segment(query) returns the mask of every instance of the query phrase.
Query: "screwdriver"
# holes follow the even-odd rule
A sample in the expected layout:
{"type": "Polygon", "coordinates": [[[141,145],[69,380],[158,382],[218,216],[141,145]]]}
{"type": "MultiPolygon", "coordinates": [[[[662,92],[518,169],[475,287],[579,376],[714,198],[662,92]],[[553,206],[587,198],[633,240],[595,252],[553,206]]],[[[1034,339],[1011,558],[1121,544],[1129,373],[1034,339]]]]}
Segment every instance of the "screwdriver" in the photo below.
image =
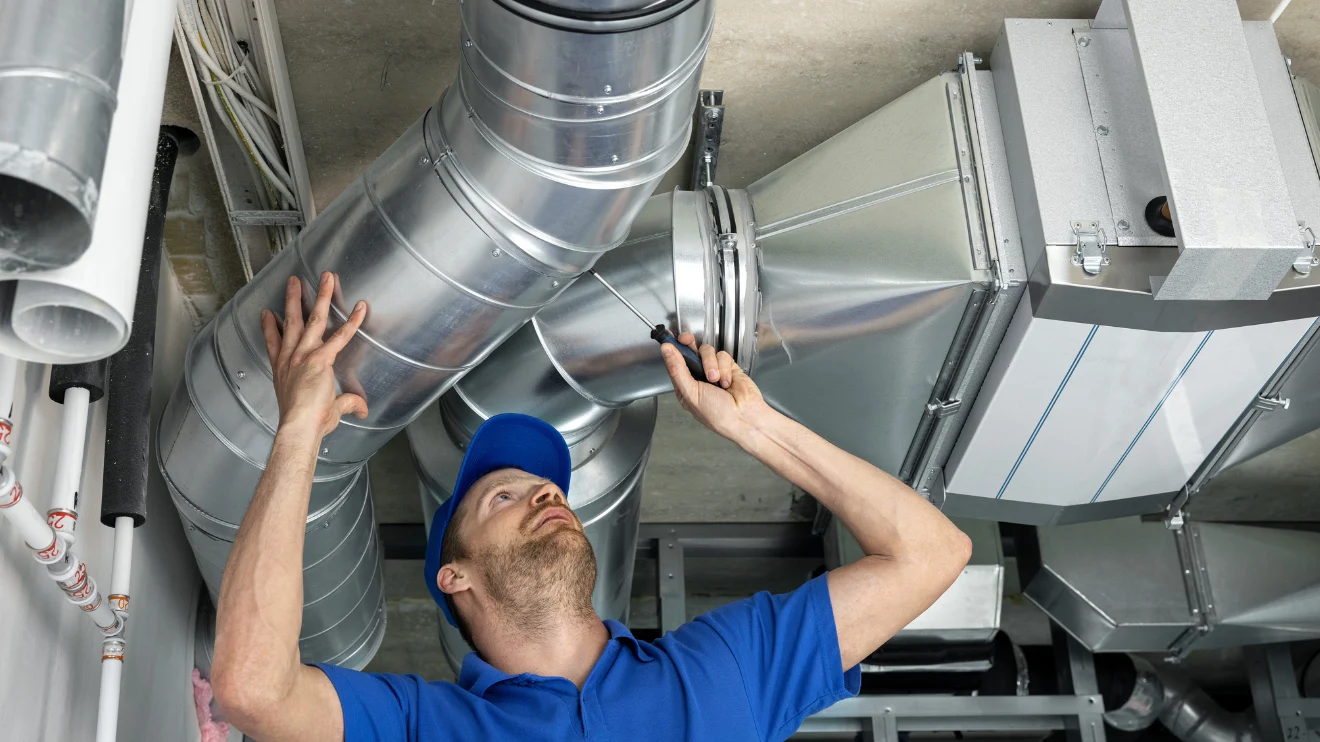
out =
{"type": "Polygon", "coordinates": [[[681,354],[692,377],[700,381],[707,381],[703,363],[698,353],[689,347],[678,342],[677,338],[662,324],[653,325],[648,318],[644,315],[592,268],[587,271],[594,277],[611,293],[617,298],[636,316],[651,329],[650,337],[662,345],[667,344],[672,345],[681,354]]]}

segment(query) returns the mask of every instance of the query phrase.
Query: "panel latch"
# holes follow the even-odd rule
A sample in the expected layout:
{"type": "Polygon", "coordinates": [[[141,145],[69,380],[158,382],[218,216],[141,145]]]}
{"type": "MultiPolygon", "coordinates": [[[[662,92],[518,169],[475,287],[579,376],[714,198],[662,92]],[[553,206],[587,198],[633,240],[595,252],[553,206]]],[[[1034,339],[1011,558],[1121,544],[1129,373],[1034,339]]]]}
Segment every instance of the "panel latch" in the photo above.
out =
{"type": "Polygon", "coordinates": [[[1072,260],[1073,264],[1080,267],[1089,275],[1097,275],[1103,267],[1111,262],[1105,254],[1104,231],[1099,226],[1098,221],[1090,220],[1075,220],[1071,222],[1073,232],[1077,239],[1077,245],[1072,260]]]}

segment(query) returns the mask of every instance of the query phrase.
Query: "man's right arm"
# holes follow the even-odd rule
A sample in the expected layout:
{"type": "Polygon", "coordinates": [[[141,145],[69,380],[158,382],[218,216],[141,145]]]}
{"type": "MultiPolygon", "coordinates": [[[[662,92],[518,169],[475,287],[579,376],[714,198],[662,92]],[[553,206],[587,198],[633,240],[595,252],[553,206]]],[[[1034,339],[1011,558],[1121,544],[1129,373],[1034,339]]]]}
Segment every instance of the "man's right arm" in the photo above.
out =
{"type": "MultiPolygon", "coordinates": [[[[828,583],[843,669],[852,668],[923,612],[951,586],[971,556],[970,540],[947,518],[912,489],[872,465],[830,444],[818,435],[768,406],[750,378],[723,351],[718,354],[709,345],[700,348],[710,385],[692,379],[678,353],[671,348],[661,347],[679,402],[704,425],[731,440],[787,480],[811,494],[850,530],[866,554],[864,558],[829,572],[828,583]]],[[[679,340],[693,346],[691,335],[685,334],[679,340]]]]}
{"type": "Polygon", "coordinates": [[[215,651],[211,677],[218,704],[237,728],[264,741],[343,740],[344,724],[339,695],[323,671],[302,664],[298,649],[303,605],[302,564],[304,533],[313,474],[321,439],[348,413],[366,416],[366,402],[354,394],[335,394],[332,362],[363,321],[366,306],[360,303],[349,318],[329,339],[322,342],[334,283],[330,274],[323,275],[314,309],[304,325],[300,282],[291,278],[286,291],[285,319],[282,332],[271,312],[263,312],[262,323],[280,410],[279,426],[267,465],[243,520],[228,559],[219,597],[215,651]]]}

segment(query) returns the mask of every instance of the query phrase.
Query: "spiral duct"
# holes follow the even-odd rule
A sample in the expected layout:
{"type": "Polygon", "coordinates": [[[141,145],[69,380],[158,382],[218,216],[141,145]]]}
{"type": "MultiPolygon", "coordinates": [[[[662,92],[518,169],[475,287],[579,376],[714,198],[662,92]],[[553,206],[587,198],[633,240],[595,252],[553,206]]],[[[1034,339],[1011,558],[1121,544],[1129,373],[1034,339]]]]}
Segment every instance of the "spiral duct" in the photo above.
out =
{"type": "Polygon", "coordinates": [[[365,420],[346,419],[323,442],[314,476],[305,541],[302,659],[360,667],[368,661],[384,629],[381,571],[364,461],[609,250],[620,244],[663,173],[680,158],[689,137],[690,117],[713,20],[712,0],[653,3],[641,8],[586,9],[502,0],[468,0],[462,5],[461,58],[457,80],[425,114],[201,330],[188,350],[185,374],[163,416],[157,438],[157,457],[213,595],[218,593],[223,564],[272,446],[278,411],[259,327],[260,309],[282,310],[285,281],[292,274],[304,279],[304,305],[310,307],[319,273],[330,270],[339,276],[330,321],[333,330],[359,298],[369,302],[368,318],[335,364],[339,385],[366,397],[371,411],[365,420]]]}

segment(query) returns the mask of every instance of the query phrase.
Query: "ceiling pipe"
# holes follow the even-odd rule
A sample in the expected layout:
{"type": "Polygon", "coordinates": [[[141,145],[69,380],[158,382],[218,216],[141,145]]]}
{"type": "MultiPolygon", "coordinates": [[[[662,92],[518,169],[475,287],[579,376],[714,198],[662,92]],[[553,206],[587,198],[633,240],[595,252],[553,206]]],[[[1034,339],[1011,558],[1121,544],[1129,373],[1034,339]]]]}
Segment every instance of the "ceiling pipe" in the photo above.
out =
{"type": "Polygon", "coordinates": [[[445,95],[202,329],[188,350],[184,376],[162,418],[156,454],[212,592],[272,444],[279,416],[259,327],[260,309],[283,312],[284,283],[291,274],[303,278],[305,306],[309,306],[321,271],[339,275],[330,320],[333,330],[360,298],[369,304],[367,319],[335,363],[340,388],[363,395],[371,408],[366,420],[346,419],[323,442],[314,476],[307,530],[302,658],[361,667],[369,659],[384,627],[378,546],[357,534],[374,532],[363,466],[366,459],[623,238],[660,178],[683,154],[713,18],[712,0],[683,0],[600,12],[507,0],[467,0],[463,3],[459,77],[445,95]],[[319,594],[312,588],[310,569],[337,576],[319,594]]]}
{"type": "Polygon", "coordinates": [[[20,271],[50,269],[70,264],[86,250],[91,240],[120,72],[125,7],[124,0],[103,0],[89,3],[78,0],[18,0],[0,5],[0,126],[0,258],[0,271],[20,271]]]}

